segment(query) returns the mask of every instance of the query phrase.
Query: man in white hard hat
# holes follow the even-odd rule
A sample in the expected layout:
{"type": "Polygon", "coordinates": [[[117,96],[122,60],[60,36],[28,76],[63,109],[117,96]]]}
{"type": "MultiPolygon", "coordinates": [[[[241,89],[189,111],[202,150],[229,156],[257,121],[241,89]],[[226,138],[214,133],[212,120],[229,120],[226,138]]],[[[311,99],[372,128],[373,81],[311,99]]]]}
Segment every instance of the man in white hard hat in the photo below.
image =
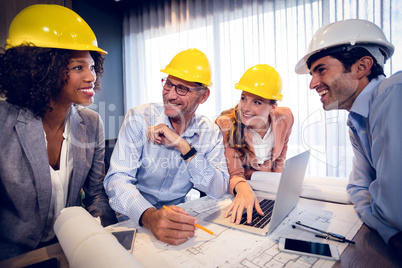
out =
{"type": "Polygon", "coordinates": [[[402,257],[402,215],[400,205],[402,201],[402,177],[400,173],[402,154],[402,144],[401,140],[402,126],[402,72],[397,73],[386,79],[382,69],[385,61],[391,57],[394,51],[394,46],[388,41],[380,28],[369,21],[354,19],[337,22],[324,26],[315,33],[309,47],[309,51],[297,64],[295,70],[298,74],[310,73],[312,77],[309,87],[317,92],[325,110],[342,109],[349,111],[348,122],[350,137],[353,146],[354,154],[353,166],[347,190],[359,216],[366,225],[378,231],[381,237],[402,257]]]}
{"type": "Polygon", "coordinates": [[[184,202],[186,194],[190,191],[193,186],[212,197],[219,198],[227,192],[229,183],[222,136],[218,127],[204,116],[194,114],[199,106],[207,100],[210,93],[211,77],[210,64],[204,53],[196,49],[188,49],[177,54],[162,72],[169,76],[162,80],[163,104],[149,103],[132,108],[127,114],[111,158],[110,168],[104,182],[105,189],[110,198],[110,204],[112,208],[149,229],[158,239],[164,242],[175,245],[183,243],[193,236],[197,219],[188,215],[185,210],[175,205],[184,202]],[[171,209],[162,209],[166,206],[171,209]]]}

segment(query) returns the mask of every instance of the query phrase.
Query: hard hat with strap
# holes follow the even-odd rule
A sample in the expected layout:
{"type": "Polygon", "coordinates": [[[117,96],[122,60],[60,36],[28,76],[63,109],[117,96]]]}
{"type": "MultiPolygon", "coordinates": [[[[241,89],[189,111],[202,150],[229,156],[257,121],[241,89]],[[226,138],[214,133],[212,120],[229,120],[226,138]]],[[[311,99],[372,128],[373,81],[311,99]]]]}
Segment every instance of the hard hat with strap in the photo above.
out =
{"type": "Polygon", "coordinates": [[[81,50],[96,51],[102,54],[107,54],[106,51],[98,47],[97,40],[95,35],[87,23],[75,12],[63,6],[55,5],[38,4],[30,6],[22,10],[13,20],[10,26],[6,49],[13,47],[31,43],[38,47],[55,48],[75,50],[81,50]]]}
{"type": "Polygon", "coordinates": [[[277,100],[281,100],[282,98],[281,89],[282,91],[282,84],[280,76],[276,70],[272,67],[266,64],[258,64],[248,69],[243,75],[240,79],[239,83],[235,84],[235,88],[248,92],[266,99],[277,100]]]}
{"type": "Polygon", "coordinates": [[[308,74],[309,72],[307,65],[308,59],[315,54],[321,52],[324,57],[325,55],[324,50],[328,50],[339,46],[346,45],[345,48],[348,50],[355,47],[362,47],[368,50],[382,67],[386,60],[390,58],[394,52],[394,46],[389,42],[381,29],[373,23],[365,20],[357,19],[349,19],[332,23],[320,28],[314,35],[310,43],[307,54],[296,64],[295,72],[299,74],[308,74]]]}
{"type": "Polygon", "coordinates": [[[200,83],[206,86],[212,86],[211,77],[211,70],[209,62],[207,58],[204,53],[197,49],[193,48],[181,52],[177,54],[165,68],[160,71],[187,81],[200,83]]]}

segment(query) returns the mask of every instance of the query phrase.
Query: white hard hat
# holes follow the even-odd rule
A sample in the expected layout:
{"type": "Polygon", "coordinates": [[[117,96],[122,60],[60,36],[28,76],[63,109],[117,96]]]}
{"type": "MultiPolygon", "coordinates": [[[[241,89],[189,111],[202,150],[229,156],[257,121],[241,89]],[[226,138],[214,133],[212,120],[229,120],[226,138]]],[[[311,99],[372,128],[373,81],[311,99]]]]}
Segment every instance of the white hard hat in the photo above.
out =
{"type": "Polygon", "coordinates": [[[352,47],[364,47],[370,52],[380,65],[384,64],[386,60],[390,58],[394,52],[394,46],[388,41],[383,32],[378,26],[369,21],[358,19],[349,19],[347,20],[335,22],[322,27],[315,33],[309,45],[308,52],[295,66],[295,72],[299,74],[308,74],[309,70],[307,66],[307,60],[314,54],[329,48],[342,45],[348,45],[352,47]]]}

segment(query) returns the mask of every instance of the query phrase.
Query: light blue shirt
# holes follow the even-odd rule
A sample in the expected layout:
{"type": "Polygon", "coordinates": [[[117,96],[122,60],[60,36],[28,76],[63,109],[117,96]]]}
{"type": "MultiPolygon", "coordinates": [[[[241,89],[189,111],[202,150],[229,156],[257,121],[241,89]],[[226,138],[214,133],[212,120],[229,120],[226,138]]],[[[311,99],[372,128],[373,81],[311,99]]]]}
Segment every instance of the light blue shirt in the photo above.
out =
{"type": "Polygon", "coordinates": [[[377,230],[386,243],[394,235],[402,230],[402,212],[401,208],[402,200],[402,72],[399,72],[387,79],[383,76],[371,81],[355,100],[349,114],[348,123],[350,130],[350,138],[354,152],[353,166],[347,189],[357,213],[364,223],[377,230]]]}
{"type": "Polygon", "coordinates": [[[165,114],[163,104],[145,104],[133,108],[127,113],[111,158],[110,168],[104,182],[105,189],[110,199],[110,205],[116,211],[125,215],[138,222],[143,212],[151,207],[160,208],[164,205],[174,205],[184,202],[186,194],[190,191],[193,186],[215,198],[219,198],[228,192],[228,181],[229,177],[224,152],[223,140],[218,126],[204,116],[196,115],[192,118],[186,131],[180,136],[197,150],[197,154],[188,163],[182,159],[180,152],[175,148],[163,145],[159,145],[147,140],[146,133],[148,127],[163,123],[173,129],[169,119],[165,114]]]}

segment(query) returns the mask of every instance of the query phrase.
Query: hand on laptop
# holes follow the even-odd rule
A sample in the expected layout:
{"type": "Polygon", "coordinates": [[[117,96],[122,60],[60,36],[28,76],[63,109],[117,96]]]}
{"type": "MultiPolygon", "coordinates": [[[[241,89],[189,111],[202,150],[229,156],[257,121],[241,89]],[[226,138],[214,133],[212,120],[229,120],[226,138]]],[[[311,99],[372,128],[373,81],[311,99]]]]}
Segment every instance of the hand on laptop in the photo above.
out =
{"type": "Polygon", "coordinates": [[[231,222],[235,222],[236,224],[240,223],[243,213],[246,208],[247,212],[247,223],[251,223],[252,219],[253,210],[254,206],[259,215],[263,216],[264,214],[260,207],[258,200],[248,183],[239,182],[235,187],[236,195],[234,200],[229,207],[225,213],[224,217],[228,217],[231,212],[231,222]]]}
{"type": "Polygon", "coordinates": [[[169,206],[170,209],[160,209],[150,208],[146,210],[143,214],[142,219],[142,224],[153,233],[156,238],[162,241],[173,245],[177,245],[181,244],[185,242],[190,238],[194,236],[195,232],[195,228],[194,224],[198,223],[197,219],[191,216],[182,208],[175,206],[169,206]]]}

